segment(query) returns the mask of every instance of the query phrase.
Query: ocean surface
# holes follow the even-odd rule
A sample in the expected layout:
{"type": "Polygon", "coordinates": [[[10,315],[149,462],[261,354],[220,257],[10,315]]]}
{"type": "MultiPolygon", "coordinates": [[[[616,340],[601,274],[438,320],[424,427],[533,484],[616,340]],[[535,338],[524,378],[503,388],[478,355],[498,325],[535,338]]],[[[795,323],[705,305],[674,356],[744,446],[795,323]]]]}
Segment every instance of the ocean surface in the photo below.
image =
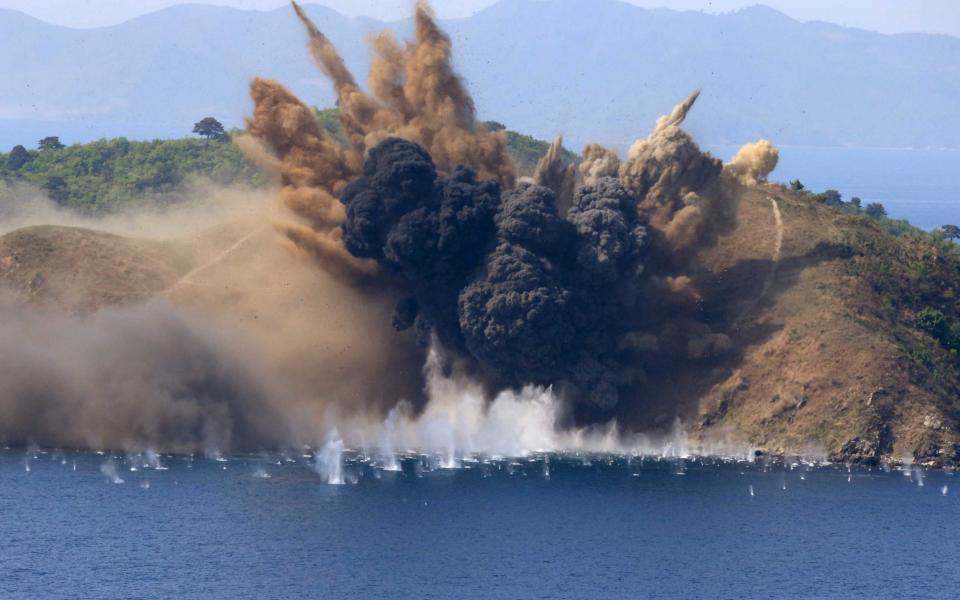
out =
{"type": "Polygon", "coordinates": [[[960,477],[942,472],[852,469],[843,466],[777,465],[734,461],[553,455],[459,463],[459,468],[442,469],[434,458],[411,455],[400,460],[401,471],[384,471],[356,454],[345,457],[341,485],[328,485],[307,456],[259,456],[227,459],[106,455],[0,451],[0,597],[7,599],[66,598],[438,598],[956,598],[960,587],[960,477]]]}
{"type": "MultiPolygon", "coordinates": [[[[769,180],[786,183],[798,179],[810,190],[816,192],[832,189],[840,191],[845,202],[854,196],[860,197],[864,205],[870,202],[881,202],[891,217],[906,219],[918,227],[930,230],[949,223],[960,225],[960,150],[859,149],[855,148],[821,148],[788,146],[780,148],[780,163],[769,180]]],[[[709,149],[728,161],[738,148],[717,146],[709,149]]]]}

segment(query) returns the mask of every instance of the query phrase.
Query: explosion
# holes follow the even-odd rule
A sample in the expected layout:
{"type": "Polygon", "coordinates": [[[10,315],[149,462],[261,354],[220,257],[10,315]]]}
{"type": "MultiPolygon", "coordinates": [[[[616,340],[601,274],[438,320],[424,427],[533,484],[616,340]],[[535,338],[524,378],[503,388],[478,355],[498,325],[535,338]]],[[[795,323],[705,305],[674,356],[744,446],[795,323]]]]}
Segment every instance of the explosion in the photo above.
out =
{"type": "Polygon", "coordinates": [[[692,93],[631,147],[624,161],[612,150],[590,143],[573,163],[557,137],[530,177],[520,178],[507,151],[506,134],[478,123],[472,98],[452,65],[451,44],[423,1],[416,6],[415,39],[403,45],[387,33],[371,39],[372,67],[366,91],[359,86],[333,45],[294,2],[295,13],[306,28],[311,56],[334,83],[346,143],[327,135],[310,107],[277,82],[258,78],[250,85],[254,109],[238,145],[277,180],[279,200],[258,191],[249,205],[228,201],[226,213],[178,211],[139,223],[82,222],[68,234],[34,227],[9,241],[0,269],[16,273],[28,301],[0,294],[0,329],[15,342],[0,349],[5,375],[0,380],[0,443],[211,453],[313,444],[325,438],[363,445],[382,436],[406,444],[447,444],[445,430],[464,448],[514,448],[520,438],[577,450],[597,424],[604,449],[620,431],[618,419],[657,406],[656,379],[732,351],[732,339],[701,313],[697,253],[736,226],[738,187],[762,181],[776,163],[777,151],[766,141],[746,146],[728,166],[699,148],[680,126],[699,96],[692,93]],[[150,244],[125,235],[162,229],[176,232],[150,244]],[[112,289],[132,277],[135,300],[112,289]],[[40,296],[66,310],[28,305],[40,296]]]}
{"type": "Polygon", "coordinates": [[[362,90],[329,40],[294,1],[295,12],[307,30],[312,57],[334,85],[348,146],[342,148],[324,135],[307,107],[276,82],[256,80],[251,88],[256,110],[247,128],[277,160],[284,187],[281,199],[303,225],[281,224],[281,231],[319,258],[320,267],[334,274],[361,272],[400,295],[391,322],[399,334],[410,329],[422,348],[437,347],[447,370],[482,382],[490,393],[531,384],[552,387],[587,413],[606,414],[641,385],[650,351],[700,360],[728,350],[729,338],[692,318],[684,308],[700,297],[684,272],[699,250],[736,226],[737,201],[732,189],[740,182],[757,181],[771,169],[768,147],[743,150],[731,167],[704,152],[680,126],[700,94],[696,91],[658,120],[652,134],[634,143],[622,164],[615,152],[594,144],[587,146],[579,167],[561,159],[562,137],[556,138],[529,181],[518,184],[502,131],[490,132],[476,120],[474,103],[452,65],[450,40],[438,27],[425,1],[416,4],[415,39],[403,46],[386,33],[372,39],[371,96],[362,90]]]}

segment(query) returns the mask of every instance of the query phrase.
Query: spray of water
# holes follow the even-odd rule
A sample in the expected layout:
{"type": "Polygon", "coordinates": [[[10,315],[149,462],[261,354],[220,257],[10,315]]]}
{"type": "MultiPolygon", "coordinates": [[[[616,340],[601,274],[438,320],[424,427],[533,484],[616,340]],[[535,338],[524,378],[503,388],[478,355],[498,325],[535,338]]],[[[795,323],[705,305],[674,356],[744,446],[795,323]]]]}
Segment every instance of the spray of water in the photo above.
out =
{"type": "Polygon", "coordinates": [[[316,471],[326,483],[333,485],[343,485],[345,482],[343,474],[343,461],[344,443],[338,431],[334,429],[329,434],[326,442],[319,451],[316,452],[314,466],[316,471]]]}
{"type": "Polygon", "coordinates": [[[119,476],[116,464],[112,457],[100,465],[100,471],[110,483],[117,484],[123,484],[124,480],[119,476]]]}

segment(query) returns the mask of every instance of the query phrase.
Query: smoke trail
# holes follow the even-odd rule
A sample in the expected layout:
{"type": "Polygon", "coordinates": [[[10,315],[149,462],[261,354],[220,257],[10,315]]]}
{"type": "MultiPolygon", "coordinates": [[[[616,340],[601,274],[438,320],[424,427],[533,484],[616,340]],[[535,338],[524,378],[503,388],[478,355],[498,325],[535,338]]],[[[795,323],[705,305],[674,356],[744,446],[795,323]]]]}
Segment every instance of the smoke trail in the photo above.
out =
{"type": "Polygon", "coordinates": [[[638,140],[630,147],[627,160],[619,167],[619,179],[639,199],[639,210],[662,236],[668,251],[683,254],[712,241],[719,231],[730,229],[735,222],[736,203],[716,185],[722,170],[722,161],[700,151],[691,137],[679,127],[699,96],[700,91],[695,91],[668,114],[659,118],[654,130],[648,137],[638,140]]]}
{"type": "MultiPolygon", "coordinates": [[[[345,217],[343,209],[337,198],[351,178],[356,175],[357,166],[350,163],[350,157],[324,134],[312,111],[277,82],[256,79],[250,87],[255,106],[254,115],[246,121],[249,134],[269,145],[277,160],[271,162],[262,158],[257,162],[277,169],[281,184],[280,198],[283,205],[298,217],[300,221],[284,220],[277,225],[294,243],[314,255],[329,272],[342,277],[353,278],[372,273],[372,265],[355,259],[346,252],[341,241],[340,227],[345,217]]],[[[255,158],[263,155],[248,137],[240,146],[255,158]]]]}
{"type": "Polygon", "coordinates": [[[671,127],[679,127],[682,123],[698,98],[700,94],[700,90],[696,90],[680,103],[675,106],[669,114],[661,116],[657,119],[654,134],[671,127]]]}
{"type": "Polygon", "coordinates": [[[428,149],[441,173],[450,173],[457,165],[466,165],[474,169],[482,179],[495,178],[508,187],[514,185],[516,171],[506,151],[505,133],[489,131],[476,121],[473,101],[461,79],[453,70],[450,39],[437,25],[428,4],[422,1],[417,4],[415,16],[415,41],[403,48],[387,33],[372,39],[373,58],[369,82],[374,98],[359,88],[334,47],[297,4],[293,2],[297,15],[308,31],[311,54],[324,73],[333,80],[342,122],[350,143],[351,151],[362,158],[365,152],[389,136],[412,140],[428,149]]]}
{"type": "Polygon", "coordinates": [[[577,166],[562,158],[562,136],[557,136],[549,147],[545,156],[537,163],[533,176],[533,181],[537,185],[551,189],[556,196],[559,210],[564,215],[571,205],[576,182],[577,166]]]}
{"type": "Polygon", "coordinates": [[[517,173],[506,151],[505,133],[489,131],[476,121],[473,101],[451,64],[451,41],[437,26],[426,2],[416,5],[416,40],[403,48],[387,33],[372,39],[373,61],[369,81],[375,98],[360,89],[335,48],[295,1],[291,5],[308,32],[310,53],[320,68],[333,82],[349,147],[343,150],[323,133],[311,110],[277,82],[256,79],[250,87],[256,110],[247,123],[248,132],[264,145],[259,147],[247,138],[239,143],[255,161],[279,173],[282,183],[281,202],[297,219],[283,219],[277,226],[293,242],[310,253],[332,274],[347,279],[362,279],[374,273],[370,262],[355,259],[344,250],[339,231],[344,219],[343,208],[337,200],[348,182],[355,177],[368,150],[391,135],[411,140],[427,148],[441,173],[452,173],[459,164],[473,168],[481,179],[495,178],[508,188],[514,184],[517,173]]]}

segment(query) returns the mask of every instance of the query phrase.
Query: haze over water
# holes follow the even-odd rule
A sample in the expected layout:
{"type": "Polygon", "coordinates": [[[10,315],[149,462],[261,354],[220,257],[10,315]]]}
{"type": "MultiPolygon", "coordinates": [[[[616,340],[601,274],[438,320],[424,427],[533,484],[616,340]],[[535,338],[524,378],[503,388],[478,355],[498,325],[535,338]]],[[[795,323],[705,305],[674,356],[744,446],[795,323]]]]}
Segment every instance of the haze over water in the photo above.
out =
{"type": "Polygon", "coordinates": [[[13,599],[46,597],[211,598],[377,598],[897,597],[902,598],[954,597],[959,582],[954,564],[960,545],[950,526],[960,520],[960,483],[952,474],[853,469],[836,465],[820,468],[740,462],[661,460],[587,455],[461,463],[462,469],[441,469],[435,459],[404,457],[400,473],[376,469],[350,454],[342,473],[347,485],[327,485],[307,457],[249,457],[226,460],[159,457],[164,470],[145,467],[149,460],[90,454],[26,453],[12,450],[0,452],[0,596],[13,599]]]}

